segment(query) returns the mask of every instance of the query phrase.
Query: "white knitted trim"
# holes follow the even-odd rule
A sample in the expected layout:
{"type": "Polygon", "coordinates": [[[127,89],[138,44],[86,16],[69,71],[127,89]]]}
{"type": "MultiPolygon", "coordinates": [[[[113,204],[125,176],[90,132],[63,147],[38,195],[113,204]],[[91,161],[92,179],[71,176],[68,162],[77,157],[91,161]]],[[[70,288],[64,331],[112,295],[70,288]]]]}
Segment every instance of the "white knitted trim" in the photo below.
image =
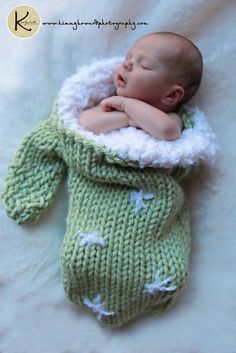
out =
{"type": "Polygon", "coordinates": [[[203,162],[210,164],[214,164],[219,148],[217,142],[217,137],[211,128],[204,113],[197,108],[185,107],[193,112],[194,128],[185,129],[179,139],[172,141],[165,141],[157,139],[141,129],[133,127],[125,127],[96,135],[90,131],[85,130],[79,123],[79,115],[82,110],[86,109],[98,104],[101,100],[109,96],[116,94],[113,79],[114,72],[117,66],[124,60],[121,56],[109,59],[101,59],[93,62],[89,65],[79,68],[77,73],[65,80],[60,91],[57,99],[58,117],[64,122],[65,126],[76,132],[99,145],[105,146],[109,150],[116,153],[122,158],[127,157],[133,161],[138,161],[140,168],[147,166],[168,168],[178,166],[186,167],[203,162]]]}
{"type": "Polygon", "coordinates": [[[88,245],[92,245],[97,244],[102,246],[103,248],[105,244],[105,240],[97,233],[93,232],[85,232],[83,233],[79,231],[78,230],[77,235],[81,237],[80,244],[81,246],[88,245]]]}
{"type": "Polygon", "coordinates": [[[144,286],[145,290],[143,291],[148,292],[151,294],[154,294],[158,292],[163,292],[167,291],[167,292],[176,290],[177,287],[175,285],[169,286],[167,287],[166,285],[172,281],[173,277],[171,276],[167,277],[166,279],[162,280],[160,276],[160,271],[158,270],[156,274],[154,282],[149,284],[145,284],[144,286]]]}
{"type": "Polygon", "coordinates": [[[90,308],[91,308],[94,313],[95,313],[98,320],[101,321],[104,315],[105,316],[111,316],[115,314],[115,312],[109,312],[105,310],[104,302],[101,301],[101,297],[100,294],[97,294],[97,295],[94,299],[90,300],[87,298],[84,299],[83,302],[86,305],[90,308]]]}

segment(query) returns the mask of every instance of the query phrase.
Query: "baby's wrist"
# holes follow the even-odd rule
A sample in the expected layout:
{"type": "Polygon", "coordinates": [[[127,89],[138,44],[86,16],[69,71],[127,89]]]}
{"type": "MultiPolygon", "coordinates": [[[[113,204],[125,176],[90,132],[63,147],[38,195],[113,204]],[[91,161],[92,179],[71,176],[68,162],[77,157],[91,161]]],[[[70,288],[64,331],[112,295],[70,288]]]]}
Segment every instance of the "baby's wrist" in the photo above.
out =
{"type": "Polygon", "coordinates": [[[123,101],[122,107],[123,111],[127,114],[127,110],[129,109],[129,105],[133,103],[134,99],[130,98],[126,98],[126,96],[123,101]]]}

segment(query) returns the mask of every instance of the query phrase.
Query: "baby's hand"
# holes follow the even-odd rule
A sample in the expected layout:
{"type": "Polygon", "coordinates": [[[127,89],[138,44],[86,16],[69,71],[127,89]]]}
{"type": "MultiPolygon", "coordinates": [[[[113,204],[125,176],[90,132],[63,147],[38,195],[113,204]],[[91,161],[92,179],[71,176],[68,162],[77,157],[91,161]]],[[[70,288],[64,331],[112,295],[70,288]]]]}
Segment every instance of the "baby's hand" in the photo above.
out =
{"type": "Polygon", "coordinates": [[[100,102],[101,105],[104,111],[108,111],[115,110],[123,112],[125,111],[125,102],[126,98],[121,96],[113,96],[106,98],[100,102]]]}

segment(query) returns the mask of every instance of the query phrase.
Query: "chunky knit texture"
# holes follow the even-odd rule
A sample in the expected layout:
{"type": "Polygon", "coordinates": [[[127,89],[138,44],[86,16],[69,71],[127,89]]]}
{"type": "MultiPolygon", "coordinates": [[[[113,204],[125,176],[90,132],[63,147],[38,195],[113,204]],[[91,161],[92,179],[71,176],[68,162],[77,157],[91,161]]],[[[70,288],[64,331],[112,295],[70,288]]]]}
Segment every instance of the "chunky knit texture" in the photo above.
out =
{"type": "MultiPolygon", "coordinates": [[[[65,291],[71,301],[84,307],[93,313],[102,323],[116,327],[145,314],[160,313],[171,304],[184,285],[188,271],[188,261],[190,246],[190,230],[189,213],[183,190],[179,181],[189,171],[173,159],[173,167],[167,168],[140,166],[139,161],[121,155],[69,128],[59,116],[57,102],[55,102],[51,116],[42,122],[25,137],[10,164],[2,197],[3,203],[9,216],[19,224],[37,219],[53,199],[63,177],[68,174],[69,207],[66,225],[66,232],[61,249],[61,271],[65,291]]],[[[184,131],[194,129],[193,115],[184,109],[180,112],[184,126],[184,131]]],[[[190,167],[194,158],[206,157],[205,151],[193,148],[185,149],[190,155],[190,167]]],[[[172,149],[180,149],[177,155],[182,155],[179,143],[170,141],[165,145],[172,149]]],[[[213,156],[213,150],[209,149],[209,159],[213,156]]],[[[202,129],[203,136],[206,131],[202,129]]]]}
{"type": "Polygon", "coordinates": [[[173,176],[169,175],[168,170],[148,168],[139,169],[137,163],[123,159],[66,129],[58,119],[55,109],[51,117],[38,125],[23,141],[10,166],[3,195],[3,202],[9,215],[19,224],[37,218],[53,199],[63,175],[68,171],[69,209],[67,220],[67,229],[62,248],[61,257],[62,273],[65,291],[72,302],[83,305],[93,311],[98,319],[109,325],[118,326],[142,314],[160,312],[168,306],[183,286],[186,277],[190,243],[190,229],[188,212],[183,191],[173,176]]]}

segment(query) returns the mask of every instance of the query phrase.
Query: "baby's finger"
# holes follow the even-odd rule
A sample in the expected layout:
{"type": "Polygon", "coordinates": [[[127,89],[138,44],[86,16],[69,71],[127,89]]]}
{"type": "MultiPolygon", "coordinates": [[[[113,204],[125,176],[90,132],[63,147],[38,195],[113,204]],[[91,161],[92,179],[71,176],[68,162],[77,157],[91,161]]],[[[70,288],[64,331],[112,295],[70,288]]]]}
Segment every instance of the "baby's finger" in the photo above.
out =
{"type": "Polygon", "coordinates": [[[112,110],[112,106],[111,105],[107,100],[108,99],[103,99],[105,100],[101,101],[101,105],[104,111],[111,111],[112,110]]]}

